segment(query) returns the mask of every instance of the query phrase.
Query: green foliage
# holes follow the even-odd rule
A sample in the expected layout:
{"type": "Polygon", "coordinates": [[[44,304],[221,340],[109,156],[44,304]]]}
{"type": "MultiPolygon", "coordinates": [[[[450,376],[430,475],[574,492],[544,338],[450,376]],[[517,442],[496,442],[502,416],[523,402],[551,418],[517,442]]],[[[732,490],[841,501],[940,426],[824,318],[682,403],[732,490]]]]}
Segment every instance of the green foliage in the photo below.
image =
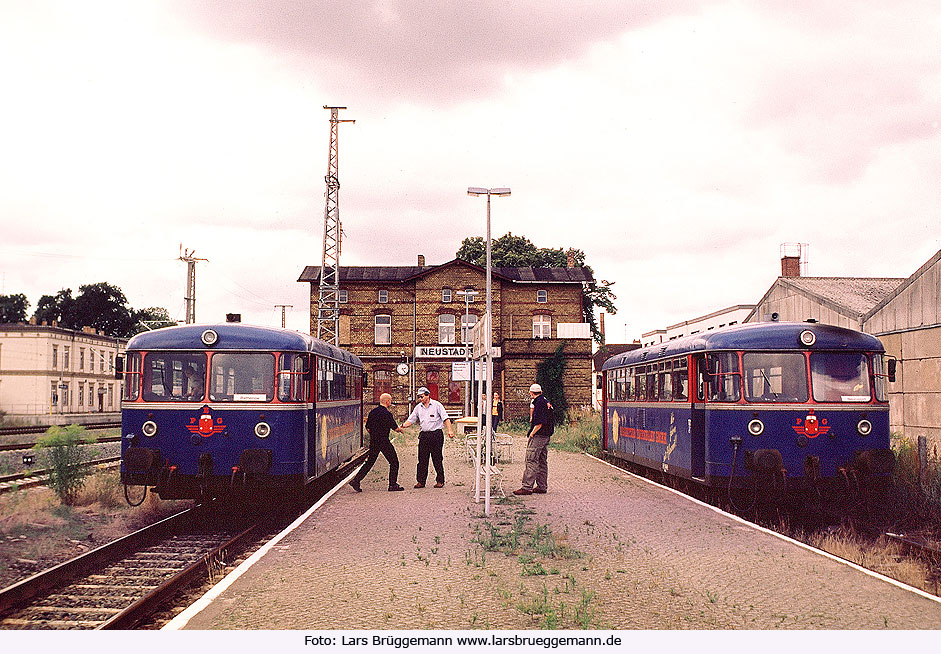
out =
{"type": "Polygon", "coordinates": [[[894,437],[892,445],[896,455],[895,482],[895,501],[899,504],[898,511],[902,512],[907,511],[937,527],[941,525],[941,459],[936,448],[929,448],[922,476],[917,444],[914,439],[908,438],[894,437]]]}
{"type": "Polygon", "coordinates": [[[600,414],[572,416],[575,412],[570,410],[569,415],[574,419],[567,420],[564,424],[557,426],[549,445],[553,449],[571,452],[584,452],[597,456],[601,453],[601,437],[602,427],[600,414]]]}
{"type": "Polygon", "coordinates": [[[133,312],[133,317],[135,325],[132,330],[133,335],[142,332],[177,325],[177,321],[171,319],[169,313],[166,309],[159,307],[150,307],[133,312]]]}
{"type": "Polygon", "coordinates": [[[15,323],[26,322],[27,318],[27,311],[29,303],[25,295],[21,294],[4,295],[0,295],[0,323],[15,323]]]}
{"type": "MultiPolygon", "coordinates": [[[[575,265],[587,269],[594,280],[594,270],[587,265],[584,251],[574,248],[567,251],[562,248],[538,248],[524,236],[516,236],[509,233],[491,241],[491,262],[493,267],[528,267],[539,268],[567,266],[568,251],[572,253],[575,265]]],[[[602,338],[595,316],[595,309],[602,309],[613,315],[618,311],[614,303],[616,296],[612,289],[613,283],[603,280],[583,284],[583,316],[585,321],[590,324],[594,339],[600,343],[602,338]]],[[[456,254],[457,258],[482,267],[486,266],[486,240],[482,237],[477,236],[465,238],[456,254]]]]}
{"type": "Polygon", "coordinates": [[[78,493],[84,485],[86,478],[92,471],[83,464],[93,459],[94,452],[81,446],[82,442],[91,443],[95,442],[94,437],[84,438],[85,428],[74,424],[66,427],[52,426],[38,440],[34,448],[39,454],[41,463],[49,470],[48,486],[54,491],[64,505],[69,506],[74,504],[78,493]]]}
{"type": "Polygon", "coordinates": [[[174,325],[166,310],[158,307],[151,307],[137,311],[130,307],[124,294],[120,288],[104,282],[79,286],[79,295],[73,298],[71,289],[63,289],[54,295],[43,295],[38,302],[34,316],[38,324],[55,322],[61,327],[78,330],[86,326],[93,327],[105,335],[122,338],[126,338],[146,329],[174,325]],[[141,326],[141,321],[149,321],[155,323],[147,327],[141,326]]]}
{"type": "Polygon", "coordinates": [[[568,407],[563,390],[563,376],[566,365],[566,360],[563,353],[565,342],[562,341],[552,356],[538,364],[536,380],[543,389],[543,393],[553,408],[554,423],[557,427],[563,423],[568,407]]]}

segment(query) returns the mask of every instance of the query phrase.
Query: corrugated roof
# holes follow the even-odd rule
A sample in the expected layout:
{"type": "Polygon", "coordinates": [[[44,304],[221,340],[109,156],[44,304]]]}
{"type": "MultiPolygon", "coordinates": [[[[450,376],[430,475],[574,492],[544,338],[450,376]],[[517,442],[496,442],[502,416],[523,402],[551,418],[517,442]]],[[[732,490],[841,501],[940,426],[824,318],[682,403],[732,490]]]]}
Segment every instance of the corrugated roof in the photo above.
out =
{"type": "Polygon", "coordinates": [[[860,315],[865,314],[902,283],[905,278],[869,278],[847,277],[790,277],[781,279],[786,283],[800,290],[817,296],[860,315]]]}

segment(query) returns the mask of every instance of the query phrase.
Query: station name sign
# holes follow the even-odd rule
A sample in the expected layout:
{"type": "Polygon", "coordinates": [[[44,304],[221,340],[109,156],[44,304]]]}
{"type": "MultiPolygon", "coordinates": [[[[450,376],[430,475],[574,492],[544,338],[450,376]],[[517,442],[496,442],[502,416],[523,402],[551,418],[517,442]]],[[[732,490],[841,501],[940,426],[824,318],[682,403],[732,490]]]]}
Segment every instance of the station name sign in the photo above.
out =
{"type": "MultiPolygon", "coordinates": [[[[426,346],[415,346],[415,358],[455,358],[459,359],[470,358],[472,355],[472,346],[454,345],[430,345],[426,346]]],[[[495,346],[492,350],[492,356],[498,359],[501,355],[501,348],[495,346]]]]}
{"type": "Polygon", "coordinates": [[[440,358],[464,358],[471,355],[471,347],[460,345],[430,345],[428,346],[416,346],[415,353],[415,358],[427,358],[431,357],[440,358]]]}

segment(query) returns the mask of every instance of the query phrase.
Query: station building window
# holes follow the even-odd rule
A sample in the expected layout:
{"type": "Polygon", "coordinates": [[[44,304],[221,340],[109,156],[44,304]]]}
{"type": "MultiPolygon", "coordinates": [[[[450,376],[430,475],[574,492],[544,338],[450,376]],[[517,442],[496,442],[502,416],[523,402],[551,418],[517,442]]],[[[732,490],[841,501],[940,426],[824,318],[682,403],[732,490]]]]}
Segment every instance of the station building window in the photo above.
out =
{"type": "Polygon", "coordinates": [[[462,343],[466,345],[471,342],[471,331],[478,321],[478,317],[473,314],[465,314],[462,318],[461,333],[462,343]]]}
{"type": "Polygon", "coordinates": [[[378,290],[378,303],[388,303],[388,291],[384,289],[378,290]]]}
{"type": "Polygon", "coordinates": [[[534,339],[551,337],[551,320],[550,316],[542,314],[533,315],[533,337],[534,339]]]}
{"type": "Polygon", "coordinates": [[[448,288],[442,288],[442,303],[448,303],[452,302],[452,289],[448,288]]]}
{"type": "Polygon", "coordinates": [[[387,345],[391,344],[391,315],[385,314],[375,315],[374,331],[375,337],[374,343],[377,345],[387,345]]]}
{"type": "Polygon", "coordinates": [[[438,319],[438,340],[439,344],[455,344],[455,316],[450,314],[441,314],[438,319]]]}
{"type": "Polygon", "coordinates": [[[338,289],[338,302],[342,304],[346,304],[349,300],[348,295],[348,289],[338,289]]]}
{"type": "Polygon", "coordinates": [[[547,290],[543,289],[539,289],[536,293],[536,299],[537,303],[548,303],[548,295],[547,290]]]}
{"type": "Polygon", "coordinates": [[[384,393],[392,394],[392,385],[393,375],[392,371],[380,369],[373,372],[373,401],[378,404],[380,396],[384,393]]]}

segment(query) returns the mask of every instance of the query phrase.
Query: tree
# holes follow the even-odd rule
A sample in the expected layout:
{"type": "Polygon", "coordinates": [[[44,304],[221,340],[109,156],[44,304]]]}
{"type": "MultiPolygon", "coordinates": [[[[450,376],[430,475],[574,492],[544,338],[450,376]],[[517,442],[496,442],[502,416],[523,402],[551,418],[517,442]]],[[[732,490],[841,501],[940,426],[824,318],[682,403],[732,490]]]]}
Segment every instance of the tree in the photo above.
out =
{"type": "Polygon", "coordinates": [[[74,304],[74,300],[71,289],[63,289],[54,295],[42,295],[38,303],[34,316],[38,324],[46,323],[51,325],[54,321],[65,327],[71,327],[74,304]]]}
{"type": "Polygon", "coordinates": [[[15,323],[26,322],[27,318],[27,312],[29,303],[25,295],[21,294],[4,295],[0,295],[0,323],[15,323]]]}
{"type": "Polygon", "coordinates": [[[135,334],[135,326],[138,322],[135,311],[128,305],[127,300],[121,289],[106,282],[79,286],[79,295],[73,298],[71,289],[62,289],[54,296],[44,295],[40,298],[34,315],[39,325],[43,322],[50,324],[55,320],[60,327],[79,330],[86,326],[93,327],[105,335],[122,338],[135,334]]]}
{"type": "Polygon", "coordinates": [[[177,321],[171,319],[169,313],[166,309],[159,307],[150,307],[133,312],[135,325],[132,331],[135,334],[150,330],[177,325],[177,321]]]}
{"type": "MultiPolygon", "coordinates": [[[[491,262],[494,267],[567,267],[568,252],[560,248],[537,248],[528,238],[507,233],[491,242],[491,262]]],[[[578,249],[571,249],[575,265],[587,269],[594,281],[583,284],[583,315],[585,322],[590,324],[594,340],[600,344],[603,340],[595,315],[595,309],[603,309],[614,315],[617,311],[614,301],[616,297],[612,289],[613,283],[603,280],[599,281],[595,280],[592,268],[586,264],[585,252],[578,249]]],[[[482,267],[486,265],[486,240],[482,237],[467,237],[463,241],[455,257],[482,267]]]]}

